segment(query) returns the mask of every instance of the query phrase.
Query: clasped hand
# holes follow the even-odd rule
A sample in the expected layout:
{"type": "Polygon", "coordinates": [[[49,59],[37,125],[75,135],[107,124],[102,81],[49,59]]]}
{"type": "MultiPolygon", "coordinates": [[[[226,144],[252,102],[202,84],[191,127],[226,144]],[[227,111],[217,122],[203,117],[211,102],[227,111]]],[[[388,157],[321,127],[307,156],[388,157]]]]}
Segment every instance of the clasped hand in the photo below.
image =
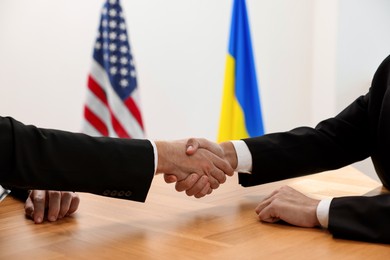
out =
{"type": "Polygon", "coordinates": [[[224,151],[218,144],[202,139],[189,139],[180,141],[166,142],[156,142],[158,157],[157,173],[164,173],[164,178],[167,183],[171,183],[176,182],[175,187],[177,191],[186,191],[187,196],[193,196],[199,198],[211,193],[213,189],[217,189],[220,185],[226,181],[226,175],[232,176],[234,172],[233,168],[226,158],[224,151]]]}

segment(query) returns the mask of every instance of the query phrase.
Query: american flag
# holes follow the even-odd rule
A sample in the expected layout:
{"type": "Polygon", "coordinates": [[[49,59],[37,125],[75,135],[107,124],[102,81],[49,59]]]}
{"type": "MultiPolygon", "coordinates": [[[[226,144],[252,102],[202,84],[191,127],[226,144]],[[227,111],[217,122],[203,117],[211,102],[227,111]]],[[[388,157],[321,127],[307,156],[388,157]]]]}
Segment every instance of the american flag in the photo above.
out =
{"type": "Polygon", "coordinates": [[[83,132],[93,136],[106,136],[124,138],[144,138],[144,129],[141,115],[139,107],[136,73],[132,54],[131,54],[123,12],[119,0],[107,0],[102,9],[100,23],[97,37],[94,48],[92,66],[88,79],[88,86],[86,103],[84,107],[84,113],[83,132]]]}

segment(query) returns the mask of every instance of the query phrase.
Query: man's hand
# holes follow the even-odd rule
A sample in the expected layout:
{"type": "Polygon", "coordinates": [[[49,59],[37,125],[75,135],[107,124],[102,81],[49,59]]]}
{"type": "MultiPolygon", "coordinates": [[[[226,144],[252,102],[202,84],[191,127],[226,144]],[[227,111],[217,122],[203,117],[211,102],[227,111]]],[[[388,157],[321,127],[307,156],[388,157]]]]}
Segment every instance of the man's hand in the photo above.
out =
{"type": "MultiPolygon", "coordinates": [[[[186,146],[187,146],[186,152],[188,155],[192,155],[196,153],[197,150],[201,148],[205,149],[226,160],[230,165],[233,169],[236,169],[238,164],[236,151],[232,143],[230,142],[224,142],[220,144],[215,143],[203,138],[190,138],[187,142],[186,146]]],[[[230,175],[229,176],[233,176],[233,173],[230,175]]]]}
{"type": "MultiPolygon", "coordinates": [[[[198,151],[206,150],[217,156],[222,159],[230,165],[228,172],[224,171],[225,175],[232,176],[237,165],[237,158],[235,150],[233,146],[230,142],[223,143],[220,145],[203,138],[189,138],[186,143],[186,154],[190,156],[196,155],[198,151]]],[[[195,187],[196,190],[203,185],[204,179],[197,179],[193,177],[191,178],[189,177],[183,180],[178,180],[175,175],[165,173],[164,178],[167,183],[177,182],[175,187],[177,191],[181,191],[186,190],[190,187],[195,187]]],[[[198,198],[207,195],[203,192],[194,196],[198,198]]],[[[220,185],[215,185],[210,188],[216,189],[220,185]]],[[[211,194],[212,190],[209,190],[207,194],[211,194]]]]}
{"type": "Polygon", "coordinates": [[[32,190],[29,195],[25,203],[25,212],[27,216],[34,220],[35,223],[38,224],[43,222],[45,215],[45,210],[47,210],[47,219],[50,221],[55,221],[71,214],[75,212],[78,208],[80,200],[77,194],[72,192],[49,191],[41,190],[32,190]]]}
{"type": "Polygon", "coordinates": [[[157,173],[164,173],[165,182],[169,183],[178,181],[175,190],[182,191],[186,190],[187,195],[199,198],[211,193],[213,188],[214,189],[218,188],[220,183],[224,183],[226,180],[226,175],[233,175],[233,169],[226,160],[207,150],[203,149],[199,149],[197,152],[190,156],[186,154],[187,146],[186,148],[187,140],[181,140],[183,141],[165,142],[156,142],[158,153],[158,160],[157,173]]]}
{"type": "Polygon", "coordinates": [[[308,197],[292,188],[288,186],[285,186],[273,192],[256,207],[256,212],[261,221],[273,223],[282,220],[293,225],[304,227],[310,227],[321,226],[317,218],[316,211],[319,201],[308,197]]]}

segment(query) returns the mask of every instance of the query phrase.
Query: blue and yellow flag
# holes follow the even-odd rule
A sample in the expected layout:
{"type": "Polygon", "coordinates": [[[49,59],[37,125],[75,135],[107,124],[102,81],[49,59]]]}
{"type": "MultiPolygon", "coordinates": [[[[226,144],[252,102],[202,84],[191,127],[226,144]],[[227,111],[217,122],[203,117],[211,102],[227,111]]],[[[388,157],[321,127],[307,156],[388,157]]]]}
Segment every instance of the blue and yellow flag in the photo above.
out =
{"type": "Polygon", "coordinates": [[[259,97],[257,80],[253,54],[251,41],[250,30],[246,7],[245,0],[234,0],[232,15],[229,46],[226,64],[222,105],[219,131],[218,138],[219,142],[263,135],[264,131],[259,97]]]}

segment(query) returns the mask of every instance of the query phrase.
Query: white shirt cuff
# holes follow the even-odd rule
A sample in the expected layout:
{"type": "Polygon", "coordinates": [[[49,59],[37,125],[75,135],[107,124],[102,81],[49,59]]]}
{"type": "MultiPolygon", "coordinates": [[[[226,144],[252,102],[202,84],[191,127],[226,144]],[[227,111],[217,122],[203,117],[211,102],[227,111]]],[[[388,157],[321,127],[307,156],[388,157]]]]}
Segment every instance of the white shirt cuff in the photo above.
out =
{"type": "Polygon", "coordinates": [[[329,211],[332,198],[328,198],[330,199],[325,199],[321,200],[317,207],[316,214],[317,214],[317,218],[320,224],[323,228],[328,228],[329,216],[329,211]]]}
{"type": "Polygon", "coordinates": [[[237,157],[237,168],[234,170],[241,173],[246,173],[250,174],[252,170],[252,156],[248,147],[244,141],[240,140],[233,140],[235,141],[231,141],[236,151],[237,157]]]}
{"type": "Polygon", "coordinates": [[[154,141],[150,140],[149,140],[153,147],[154,159],[154,176],[156,173],[158,162],[158,153],[156,145],[154,141]]]}

